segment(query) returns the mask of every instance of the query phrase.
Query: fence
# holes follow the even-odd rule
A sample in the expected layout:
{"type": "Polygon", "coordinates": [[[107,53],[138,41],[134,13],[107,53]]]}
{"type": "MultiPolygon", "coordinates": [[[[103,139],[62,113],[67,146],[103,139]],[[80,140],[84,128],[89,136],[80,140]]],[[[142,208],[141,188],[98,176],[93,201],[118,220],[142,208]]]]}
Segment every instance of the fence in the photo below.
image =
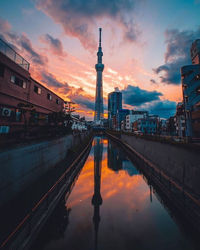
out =
{"type": "Polygon", "coordinates": [[[8,57],[17,64],[26,70],[29,71],[30,64],[21,56],[13,49],[6,43],[1,39],[0,40],[0,52],[2,53],[8,57]]]}

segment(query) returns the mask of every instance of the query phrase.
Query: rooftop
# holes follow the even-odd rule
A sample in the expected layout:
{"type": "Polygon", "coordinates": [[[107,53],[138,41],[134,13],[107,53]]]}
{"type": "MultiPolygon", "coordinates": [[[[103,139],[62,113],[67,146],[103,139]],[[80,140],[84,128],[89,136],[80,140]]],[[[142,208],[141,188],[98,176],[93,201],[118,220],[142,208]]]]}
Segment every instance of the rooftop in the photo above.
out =
{"type": "Polygon", "coordinates": [[[25,69],[27,71],[29,71],[30,63],[27,61],[21,56],[10,46],[4,41],[1,38],[0,40],[0,52],[7,56],[9,58],[21,67],[25,69]]]}

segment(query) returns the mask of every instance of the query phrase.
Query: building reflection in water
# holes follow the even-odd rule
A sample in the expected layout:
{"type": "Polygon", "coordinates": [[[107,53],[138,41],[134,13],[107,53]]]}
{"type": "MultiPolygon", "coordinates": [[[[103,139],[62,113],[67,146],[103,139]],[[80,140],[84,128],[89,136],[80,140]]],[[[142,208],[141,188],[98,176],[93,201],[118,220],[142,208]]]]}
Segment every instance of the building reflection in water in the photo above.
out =
{"type": "Polygon", "coordinates": [[[108,161],[108,167],[116,172],[117,172],[120,170],[124,170],[130,175],[128,176],[139,175],[139,172],[127,158],[127,157],[119,147],[115,146],[115,145],[113,142],[109,141],[107,149],[108,161]]]}
{"type": "Polygon", "coordinates": [[[115,171],[116,172],[122,169],[122,163],[124,159],[122,158],[124,158],[122,154],[122,152],[121,152],[120,151],[119,148],[115,147],[113,143],[109,140],[107,149],[108,161],[108,168],[109,168],[115,171]],[[120,152],[121,153],[121,154],[120,156],[120,152]]]}
{"type": "Polygon", "coordinates": [[[96,250],[98,246],[98,231],[100,220],[100,205],[102,205],[102,199],[100,191],[101,185],[101,172],[102,164],[103,146],[103,142],[101,137],[97,137],[94,141],[94,194],[92,200],[92,204],[94,207],[93,221],[94,225],[95,235],[95,247],[94,249],[96,250]]]}

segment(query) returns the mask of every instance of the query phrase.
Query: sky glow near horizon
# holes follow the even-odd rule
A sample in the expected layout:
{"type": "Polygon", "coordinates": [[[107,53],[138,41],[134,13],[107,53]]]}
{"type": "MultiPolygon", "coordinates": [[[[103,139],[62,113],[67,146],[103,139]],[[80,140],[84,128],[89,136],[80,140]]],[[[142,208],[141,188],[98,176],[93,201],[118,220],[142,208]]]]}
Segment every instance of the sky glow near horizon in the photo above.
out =
{"type": "Polygon", "coordinates": [[[96,81],[95,65],[97,60],[98,38],[98,28],[102,26],[102,34],[103,62],[105,66],[103,74],[104,108],[107,113],[107,95],[117,87],[123,92],[123,108],[146,110],[153,114],[157,114],[165,118],[175,114],[176,102],[182,101],[182,91],[180,81],[180,67],[191,63],[190,58],[190,46],[193,41],[200,38],[200,22],[199,18],[200,8],[200,0],[171,0],[167,1],[149,0],[89,0],[56,0],[30,0],[12,1],[2,0],[0,12],[0,37],[12,44],[31,64],[30,72],[32,76],[66,100],[71,100],[75,102],[77,111],[81,116],[85,116],[91,120],[93,116],[96,81]]]}

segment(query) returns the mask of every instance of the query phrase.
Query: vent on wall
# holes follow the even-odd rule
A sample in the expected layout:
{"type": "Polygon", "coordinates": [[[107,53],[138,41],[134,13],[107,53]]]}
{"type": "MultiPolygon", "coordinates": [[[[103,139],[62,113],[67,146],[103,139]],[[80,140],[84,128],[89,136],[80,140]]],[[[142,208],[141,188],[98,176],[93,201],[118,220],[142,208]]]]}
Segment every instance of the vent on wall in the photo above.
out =
{"type": "Polygon", "coordinates": [[[2,116],[9,117],[11,114],[11,110],[7,108],[3,108],[2,111],[2,116]]]}

